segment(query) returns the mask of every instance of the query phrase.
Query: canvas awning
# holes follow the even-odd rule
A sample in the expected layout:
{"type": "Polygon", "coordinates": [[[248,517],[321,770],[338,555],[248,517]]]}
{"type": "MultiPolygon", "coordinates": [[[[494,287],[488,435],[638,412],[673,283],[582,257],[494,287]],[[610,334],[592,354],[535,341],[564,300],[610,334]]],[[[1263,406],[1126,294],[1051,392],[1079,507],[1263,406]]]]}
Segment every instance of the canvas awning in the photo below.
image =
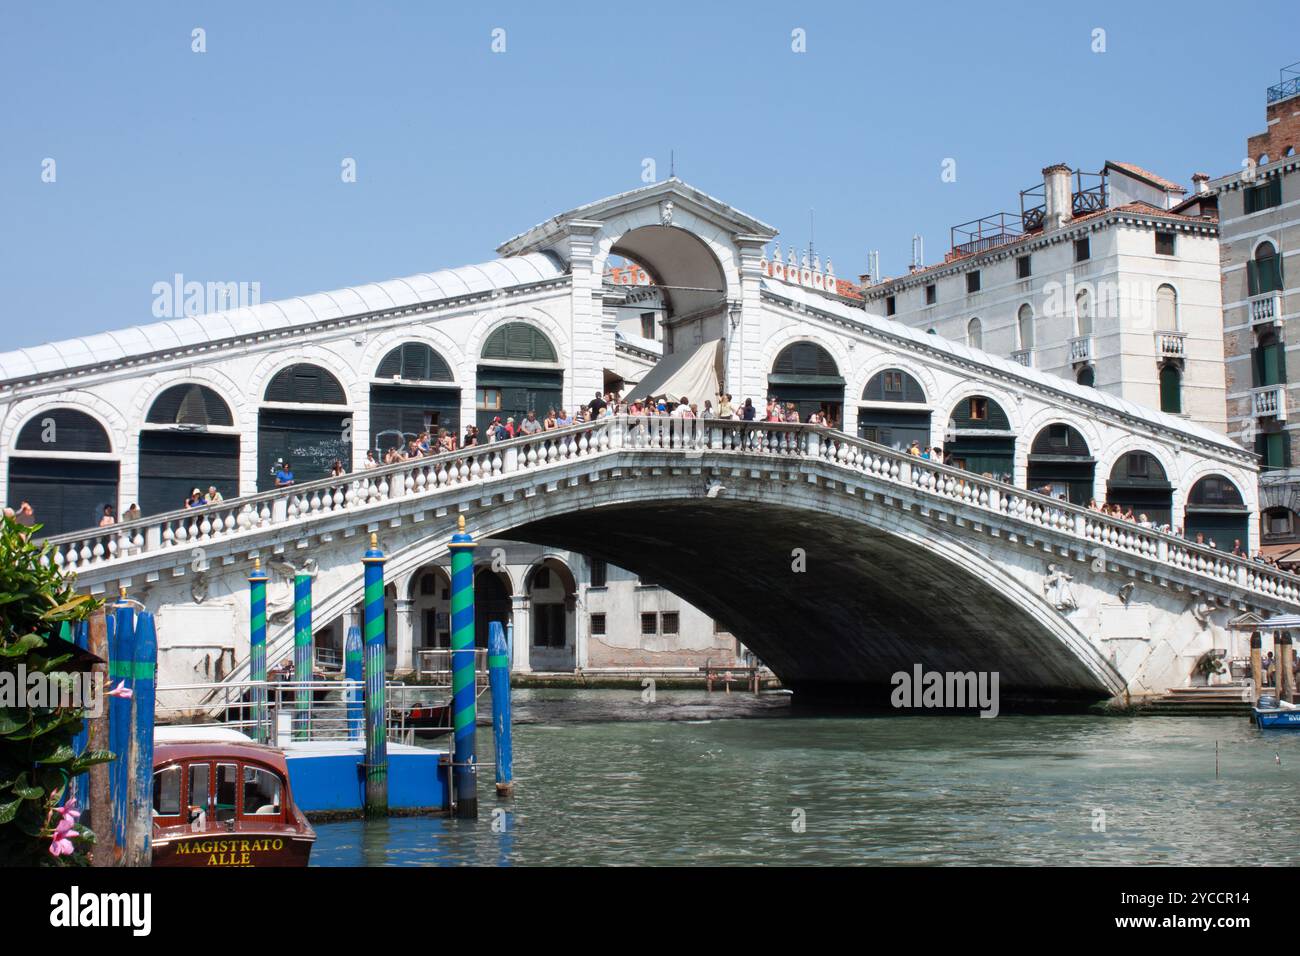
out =
{"type": "Polygon", "coordinates": [[[650,398],[655,399],[663,397],[676,401],[685,395],[691,402],[702,405],[705,400],[712,400],[719,394],[722,369],[722,339],[704,342],[693,350],[672,353],[661,359],[626,397],[628,402],[650,398]]]}

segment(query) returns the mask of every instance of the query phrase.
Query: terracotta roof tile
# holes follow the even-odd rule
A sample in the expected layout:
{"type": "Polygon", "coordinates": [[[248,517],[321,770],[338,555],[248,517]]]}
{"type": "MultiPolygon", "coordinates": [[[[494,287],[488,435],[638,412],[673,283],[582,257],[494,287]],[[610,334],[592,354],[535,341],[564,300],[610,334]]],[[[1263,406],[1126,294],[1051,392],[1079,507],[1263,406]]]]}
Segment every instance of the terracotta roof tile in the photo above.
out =
{"type": "Polygon", "coordinates": [[[1145,180],[1167,191],[1183,193],[1187,192],[1186,188],[1134,164],[1107,160],[1106,166],[1120,169],[1137,177],[1145,180]]]}

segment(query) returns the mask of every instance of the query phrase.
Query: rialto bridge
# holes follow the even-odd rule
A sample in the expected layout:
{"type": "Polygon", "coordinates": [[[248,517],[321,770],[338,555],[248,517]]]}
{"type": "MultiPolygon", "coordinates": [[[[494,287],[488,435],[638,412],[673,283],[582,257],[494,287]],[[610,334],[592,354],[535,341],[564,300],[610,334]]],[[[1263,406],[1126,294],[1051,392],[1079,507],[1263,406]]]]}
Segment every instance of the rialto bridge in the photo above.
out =
{"type": "MultiPolygon", "coordinates": [[[[474,534],[575,550],[652,577],[718,619],[797,689],[885,688],[890,674],[919,662],[936,669],[999,670],[1004,695],[1074,701],[1156,692],[1184,684],[1202,653],[1222,645],[1231,619],[1297,607],[1300,579],[1226,554],[1221,546],[1257,544],[1256,458],[1221,435],[1185,421],[868,314],[831,270],[768,258],[776,230],[674,179],[577,208],[505,242],[490,263],[160,323],[0,355],[0,465],[9,504],[31,500],[61,562],[89,590],[109,594],[121,583],[161,614],[163,634],[228,633],[237,675],[247,655],[245,579],[254,558],[314,571],[318,622],[345,618],[359,601],[359,556],[371,531],[391,557],[387,572],[401,594],[419,569],[442,562],[455,517],[465,515],[474,534]],[[659,419],[617,419],[367,470],[365,456],[425,428],[451,428],[553,406],[574,408],[622,380],[678,384],[686,378],[761,405],[769,394],[830,415],[837,429],[688,422],[675,434],[659,419]],[[1186,538],[1106,517],[1084,507],[1090,498],[1118,500],[1186,532],[1186,538]],[[143,517],[104,529],[83,530],[106,503],[121,511],[138,501],[143,517]],[[216,484],[227,499],[217,506],[178,512],[189,489],[216,484]],[[950,453],[954,467],[910,457],[898,448],[912,438],[950,453]],[[652,310],[654,340],[621,332],[626,314],[652,310]],[[273,489],[272,465],[290,457],[298,484],[273,489]],[[1219,551],[1187,540],[1197,530],[1221,544],[1219,551]],[[336,458],[350,474],[323,479],[336,458]]],[[[283,614],[272,626],[271,660],[291,635],[283,614]]]]}

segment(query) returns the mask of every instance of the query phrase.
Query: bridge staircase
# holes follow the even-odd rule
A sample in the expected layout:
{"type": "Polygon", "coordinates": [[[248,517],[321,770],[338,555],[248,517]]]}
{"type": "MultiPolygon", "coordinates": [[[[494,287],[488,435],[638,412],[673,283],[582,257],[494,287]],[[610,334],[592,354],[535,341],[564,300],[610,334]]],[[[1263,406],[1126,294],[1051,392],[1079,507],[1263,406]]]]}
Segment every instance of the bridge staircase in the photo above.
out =
{"type": "Polygon", "coordinates": [[[1219,685],[1210,686],[1175,688],[1157,698],[1143,708],[1141,712],[1145,715],[1156,716],[1222,716],[1249,717],[1251,713],[1252,695],[1250,685],[1219,685]]]}

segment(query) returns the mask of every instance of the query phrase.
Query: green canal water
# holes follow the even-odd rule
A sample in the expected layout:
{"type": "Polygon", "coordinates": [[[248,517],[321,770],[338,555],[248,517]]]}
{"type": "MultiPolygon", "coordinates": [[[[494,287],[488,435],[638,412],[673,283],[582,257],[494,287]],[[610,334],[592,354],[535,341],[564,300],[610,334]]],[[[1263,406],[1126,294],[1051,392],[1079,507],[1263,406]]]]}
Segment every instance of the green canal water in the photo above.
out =
{"type": "Polygon", "coordinates": [[[1063,716],[807,718],[788,715],[781,695],[660,693],[654,706],[643,704],[637,691],[516,691],[515,798],[500,802],[493,793],[491,730],[479,728],[480,818],[474,822],[437,817],[320,824],[312,863],[325,866],[562,865],[889,865],[1300,864],[1300,830],[1295,803],[1300,783],[1300,734],[1259,733],[1245,718],[1203,718],[1063,716]]]}

